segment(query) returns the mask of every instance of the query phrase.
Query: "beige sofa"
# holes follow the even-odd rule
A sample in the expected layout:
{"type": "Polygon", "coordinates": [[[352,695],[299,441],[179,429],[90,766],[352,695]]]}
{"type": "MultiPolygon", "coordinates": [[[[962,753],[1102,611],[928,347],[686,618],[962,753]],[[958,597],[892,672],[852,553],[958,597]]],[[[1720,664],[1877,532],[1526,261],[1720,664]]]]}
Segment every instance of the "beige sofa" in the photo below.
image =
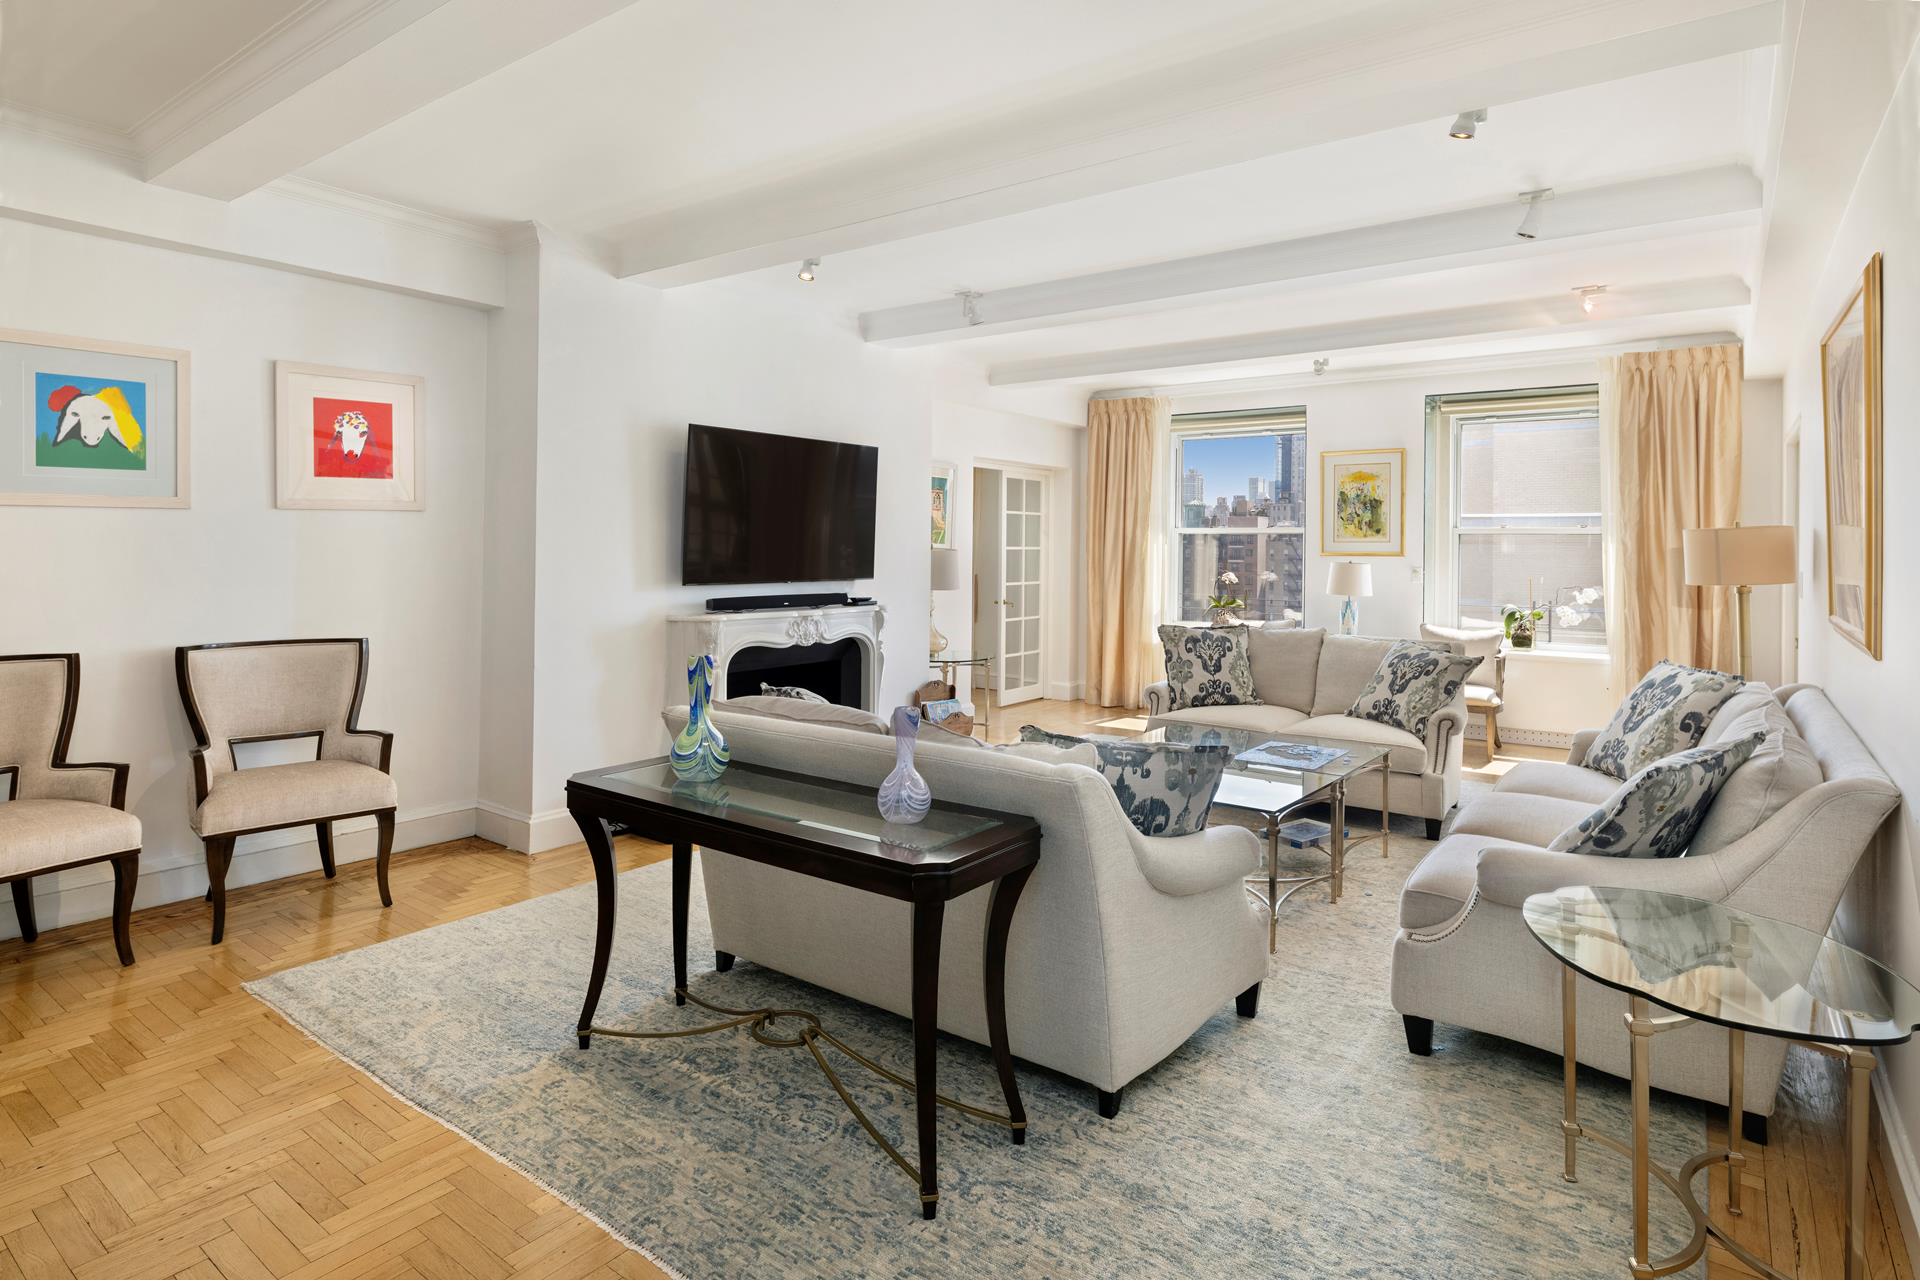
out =
{"type": "MultiPolygon", "coordinates": [[[[1417,866],[1403,888],[1392,966],[1392,1003],[1406,1021],[1410,1050],[1430,1054],[1434,1021],[1463,1026],[1556,1052],[1562,1048],[1560,965],[1529,933],[1519,911],[1526,897],[1570,885],[1648,888],[1720,902],[1817,931],[1827,931],[1851,872],[1901,794],[1822,691],[1802,684],[1777,690],[1750,683],[1714,715],[1703,742],[1753,732],[1756,715],[1769,737],[1721,790],[1685,857],[1676,859],[1613,858],[1550,852],[1544,846],[1614,793],[1621,781],[1579,765],[1597,731],[1578,734],[1566,763],[1527,762],[1507,772],[1494,791],[1463,805],[1448,835],[1417,866]]],[[[1725,1031],[1696,1024],[1663,1035],[1653,1059],[1653,1086],[1724,1105],[1728,1098],[1725,1031]]],[[[1580,1062],[1625,1077],[1630,1042],[1620,1023],[1625,997],[1583,978],[1578,987],[1576,1045],[1580,1062]]],[[[1764,1142],[1764,1120],[1773,1110],[1786,1042],[1755,1036],[1747,1041],[1744,1098],[1750,1134],[1764,1142]]]]}
{"type": "Polygon", "coordinates": [[[1321,629],[1248,628],[1248,649],[1255,691],[1261,704],[1172,710],[1170,688],[1163,682],[1148,686],[1143,697],[1151,718],[1386,745],[1392,749],[1389,758],[1389,803],[1394,812],[1425,817],[1429,839],[1438,839],[1441,821],[1459,800],[1466,708],[1464,690],[1430,722],[1424,741],[1401,729],[1346,715],[1395,640],[1388,638],[1334,636],[1321,629]]]}
{"type": "MultiPolygon", "coordinates": [[[[915,761],[935,798],[1036,817],[1042,824],[1042,855],[1018,905],[1009,940],[1005,993],[1013,1055],[1094,1085],[1102,1115],[1115,1115],[1123,1087],[1179,1047],[1201,1025],[1233,1001],[1242,1015],[1252,1018],[1267,963],[1265,922],[1241,887],[1260,859],[1258,839],[1244,828],[1225,824],[1185,837],[1148,839],[1133,829],[1107,782],[1085,765],[1047,763],[1048,749],[994,750],[955,735],[952,743],[921,740],[915,761]]],[[[909,906],[709,850],[699,859],[716,950],[723,967],[735,955],[904,1016],[910,1016],[909,906]]],[[[733,760],[876,787],[894,765],[894,740],[871,714],[775,700],[772,716],[716,707],[712,717],[730,744],[733,760]]],[[[980,968],[987,890],[955,900],[946,911],[940,982],[940,1027],[981,1045],[988,1043],[980,968]]],[[[684,705],[663,715],[674,734],[686,723],[684,705]]]]}

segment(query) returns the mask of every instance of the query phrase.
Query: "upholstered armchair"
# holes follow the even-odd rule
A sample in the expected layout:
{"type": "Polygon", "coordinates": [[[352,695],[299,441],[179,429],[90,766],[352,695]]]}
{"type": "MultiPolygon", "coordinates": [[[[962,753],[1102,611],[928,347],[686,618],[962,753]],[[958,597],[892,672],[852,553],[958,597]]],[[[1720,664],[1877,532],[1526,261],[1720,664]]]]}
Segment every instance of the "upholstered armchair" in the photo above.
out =
{"type": "Polygon", "coordinates": [[[10,883],[21,934],[26,943],[37,938],[31,883],[33,876],[104,861],[111,862],[115,884],[111,925],[121,965],[133,964],[129,923],[142,843],[141,823],[125,809],[129,765],[108,763],[69,763],[66,759],[78,705],[80,667],[78,654],[46,654],[0,657],[0,880],[10,883]]]}
{"type": "Polygon", "coordinates": [[[176,649],[176,674],[184,709],[198,745],[192,752],[196,797],[190,823],[205,845],[213,916],[212,943],[220,943],[224,933],[226,876],[238,836],[309,825],[316,827],[323,873],[335,876],[331,823],[339,819],[373,816],[378,828],[377,880],[382,904],[390,907],[389,869],[398,793],[390,772],[392,734],[359,728],[357,722],[365,687],[369,643],[364,639],[292,640],[188,646],[176,649]],[[315,760],[240,769],[234,749],[246,743],[317,738],[315,760]]]}
{"type": "Polygon", "coordinates": [[[1448,645],[1457,653],[1481,658],[1481,664],[1469,674],[1469,681],[1464,690],[1468,713],[1482,713],[1486,724],[1486,749],[1490,760],[1500,747],[1497,719],[1504,706],[1504,675],[1506,663],[1506,649],[1503,628],[1497,625],[1483,628],[1456,628],[1422,624],[1420,630],[1422,640],[1448,645]]]}

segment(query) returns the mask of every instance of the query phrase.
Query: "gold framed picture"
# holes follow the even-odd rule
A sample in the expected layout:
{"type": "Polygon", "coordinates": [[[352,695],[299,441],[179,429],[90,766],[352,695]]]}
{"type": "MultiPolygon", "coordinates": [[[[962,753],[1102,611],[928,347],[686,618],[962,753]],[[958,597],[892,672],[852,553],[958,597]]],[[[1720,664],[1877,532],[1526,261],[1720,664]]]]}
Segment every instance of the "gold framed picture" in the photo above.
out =
{"type": "Polygon", "coordinates": [[[1405,449],[1321,451],[1321,555],[1343,557],[1404,555],[1405,449]]]}
{"type": "Polygon", "coordinates": [[[1820,345],[1827,521],[1826,541],[1829,618],[1836,631],[1877,660],[1882,654],[1881,630],[1883,559],[1882,452],[1882,257],[1876,252],[1820,345]]]}

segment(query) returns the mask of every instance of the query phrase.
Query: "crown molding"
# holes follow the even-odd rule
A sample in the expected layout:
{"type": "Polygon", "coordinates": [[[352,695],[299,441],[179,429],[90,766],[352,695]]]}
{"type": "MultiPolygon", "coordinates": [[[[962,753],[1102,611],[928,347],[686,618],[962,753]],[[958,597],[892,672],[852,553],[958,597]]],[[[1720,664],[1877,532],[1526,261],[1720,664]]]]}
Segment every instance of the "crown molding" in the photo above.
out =
{"type": "Polygon", "coordinates": [[[516,245],[518,223],[491,224],[457,218],[294,176],[275,180],[260,190],[272,192],[322,207],[396,225],[499,252],[505,252],[516,245]]]}
{"type": "Polygon", "coordinates": [[[0,99],[0,127],[45,137],[124,160],[137,161],[141,158],[140,149],[131,135],[58,114],[44,111],[0,99]]]}

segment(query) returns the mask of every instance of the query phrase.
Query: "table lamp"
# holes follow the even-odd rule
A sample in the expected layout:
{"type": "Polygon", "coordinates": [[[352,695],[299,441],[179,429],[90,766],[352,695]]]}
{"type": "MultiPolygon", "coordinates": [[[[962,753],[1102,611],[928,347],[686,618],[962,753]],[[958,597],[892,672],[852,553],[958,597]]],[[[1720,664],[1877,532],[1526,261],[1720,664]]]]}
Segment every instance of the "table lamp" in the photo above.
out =
{"type": "Polygon", "coordinates": [[[1794,527],[1783,525],[1739,526],[1683,530],[1683,578],[1689,586],[1735,586],[1737,590],[1738,642],[1738,675],[1751,679],[1750,597],[1752,585],[1791,584],[1795,579],[1794,527]]]}
{"type": "MultiPolygon", "coordinates": [[[[957,547],[932,547],[930,577],[931,592],[954,591],[961,587],[960,565],[957,547]]],[[[933,619],[934,603],[930,592],[930,619],[929,656],[937,656],[945,652],[949,646],[949,640],[938,628],[933,619]]]]}
{"type": "Polygon", "coordinates": [[[1355,597],[1367,597],[1371,595],[1371,568],[1370,564],[1351,562],[1334,562],[1329,565],[1327,590],[1329,594],[1345,598],[1340,615],[1339,634],[1345,636],[1357,635],[1358,627],[1357,610],[1355,604],[1355,597]]]}

